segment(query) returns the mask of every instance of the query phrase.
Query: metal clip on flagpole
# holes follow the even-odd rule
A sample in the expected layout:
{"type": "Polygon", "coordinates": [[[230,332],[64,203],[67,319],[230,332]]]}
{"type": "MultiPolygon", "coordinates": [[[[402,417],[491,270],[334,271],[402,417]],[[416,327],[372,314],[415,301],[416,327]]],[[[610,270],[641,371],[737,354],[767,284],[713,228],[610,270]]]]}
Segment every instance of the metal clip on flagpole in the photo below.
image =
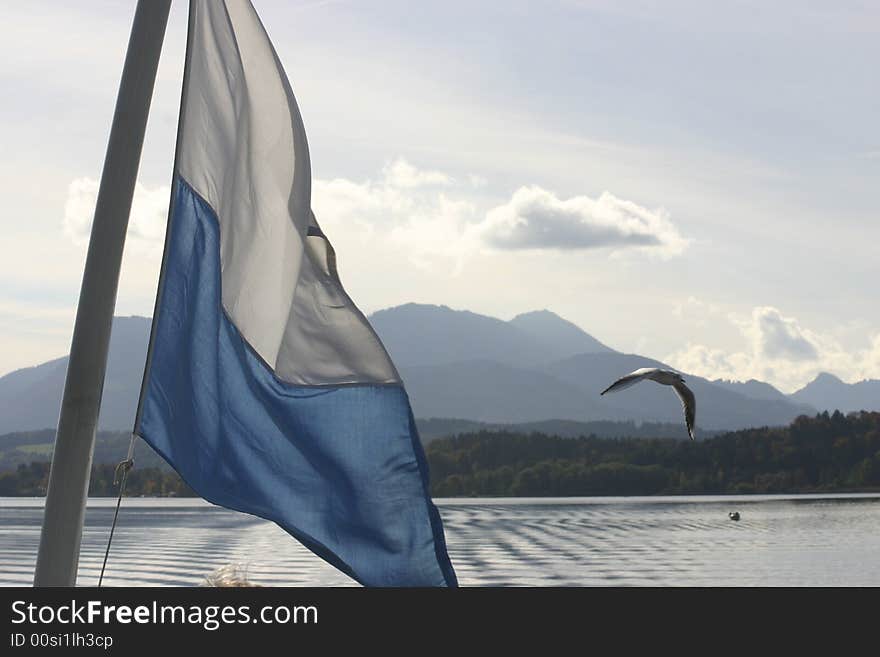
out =
{"type": "Polygon", "coordinates": [[[51,468],[34,582],[35,586],[75,586],[86,500],[123,248],[146,125],[171,0],[138,0],[124,66],[101,181],[81,288],[51,468]]]}

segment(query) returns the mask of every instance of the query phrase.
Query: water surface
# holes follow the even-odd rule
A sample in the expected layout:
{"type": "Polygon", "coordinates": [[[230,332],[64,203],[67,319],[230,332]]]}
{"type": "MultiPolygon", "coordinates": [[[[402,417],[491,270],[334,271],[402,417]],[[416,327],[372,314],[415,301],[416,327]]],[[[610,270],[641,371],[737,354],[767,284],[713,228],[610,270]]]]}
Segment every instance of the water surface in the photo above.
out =
{"type": "MultiPolygon", "coordinates": [[[[436,499],[444,521],[449,552],[462,585],[473,586],[754,586],[880,586],[880,495],[837,495],[829,496],[677,496],[673,497],[436,499]],[[739,510],[741,521],[730,521],[728,511],[739,510]]],[[[350,585],[355,583],[306,550],[271,522],[214,506],[199,499],[132,499],[124,500],[105,577],[105,585],[191,586],[201,584],[207,574],[228,563],[242,564],[255,584],[300,586],[350,585]]],[[[42,498],[0,498],[0,585],[31,585],[42,519],[42,498]]],[[[96,584],[115,504],[113,499],[91,499],[87,509],[79,576],[80,585],[96,584]]]]}

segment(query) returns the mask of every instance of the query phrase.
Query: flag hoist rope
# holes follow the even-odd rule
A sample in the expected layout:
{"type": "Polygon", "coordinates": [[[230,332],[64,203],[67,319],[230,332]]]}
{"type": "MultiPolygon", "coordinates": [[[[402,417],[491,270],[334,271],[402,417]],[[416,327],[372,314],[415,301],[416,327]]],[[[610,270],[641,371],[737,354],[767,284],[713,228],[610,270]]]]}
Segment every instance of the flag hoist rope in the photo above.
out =
{"type": "Polygon", "coordinates": [[[137,438],[136,434],[132,433],[128,451],[127,458],[119,463],[114,470],[114,485],[119,485],[119,492],[103,561],[98,583],[98,587],[102,586],[103,578],[117,522],[128,473],[134,466],[133,454],[135,442],[137,438]]]}

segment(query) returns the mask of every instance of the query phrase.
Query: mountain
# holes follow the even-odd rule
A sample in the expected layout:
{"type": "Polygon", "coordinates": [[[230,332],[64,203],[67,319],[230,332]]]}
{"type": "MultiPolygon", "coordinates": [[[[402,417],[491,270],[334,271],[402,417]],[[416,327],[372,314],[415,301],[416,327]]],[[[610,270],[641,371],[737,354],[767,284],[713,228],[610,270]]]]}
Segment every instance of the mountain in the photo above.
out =
{"type": "MultiPolygon", "coordinates": [[[[23,432],[13,432],[0,436],[0,472],[12,470],[21,465],[25,465],[37,461],[51,461],[55,436],[53,428],[35,431],[23,432]]],[[[128,451],[131,435],[130,430],[113,432],[97,431],[93,459],[94,464],[110,463],[114,465],[124,458],[128,451]]],[[[143,441],[136,441],[133,455],[138,468],[159,467],[163,469],[170,469],[166,462],[143,441]]]]}
{"type": "Polygon", "coordinates": [[[542,310],[517,315],[509,323],[513,326],[528,334],[545,346],[548,354],[556,354],[554,359],[581,353],[605,353],[613,351],[574,324],[547,310],[542,310]]]}
{"type": "MultiPolygon", "coordinates": [[[[134,316],[130,317],[115,317],[113,322],[107,368],[103,391],[99,427],[103,429],[131,430],[144,368],[151,323],[148,318],[134,316]]],[[[0,433],[50,428],[56,426],[64,387],[68,358],[62,357],[38,366],[15,371],[0,378],[0,433]]]]}
{"type": "Polygon", "coordinates": [[[402,367],[400,371],[410,397],[414,413],[418,417],[450,417],[497,423],[518,423],[554,419],[588,420],[593,419],[627,420],[633,416],[624,411],[609,409],[599,402],[587,398],[582,388],[542,372],[519,368],[488,360],[474,360],[442,365],[402,367]]]}
{"type": "MultiPolygon", "coordinates": [[[[636,355],[612,352],[603,354],[580,354],[549,365],[543,371],[559,380],[577,385],[587,399],[596,400],[605,405],[605,417],[613,417],[621,413],[632,419],[671,422],[682,422],[682,409],[672,389],[647,382],[636,385],[622,393],[599,396],[602,390],[621,375],[643,367],[671,368],[662,362],[636,355]]],[[[685,374],[685,382],[694,392],[697,402],[697,426],[711,429],[722,430],[765,425],[785,425],[800,414],[813,414],[816,410],[806,405],[793,403],[787,399],[757,399],[699,377],[685,374]]]]}
{"type": "Polygon", "coordinates": [[[539,364],[565,356],[588,351],[608,351],[608,348],[574,325],[547,311],[522,315],[509,322],[468,311],[453,310],[446,306],[410,303],[373,313],[369,319],[397,366],[416,366],[439,365],[475,360],[493,361],[517,367],[539,364]]]}
{"type": "Polygon", "coordinates": [[[741,394],[754,399],[773,400],[784,400],[788,398],[786,395],[771,385],[767,383],[752,379],[744,382],[728,380],[716,379],[712,381],[713,384],[741,394]]]}
{"type": "Polygon", "coordinates": [[[36,366],[15,371],[0,378],[0,433],[39,429],[56,426],[66,373],[68,357],[61,357],[36,366]]]}
{"type": "Polygon", "coordinates": [[[866,380],[852,384],[847,384],[837,377],[831,374],[823,372],[803,388],[792,394],[791,398],[799,402],[809,404],[820,410],[839,410],[845,413],[853,411],[880,409],[880,380],[866,380]]]}
{"type": "MultiPolygon", "coordinates": [[[[371,322],[393,358],[405,382],[416,417],[498,424],[564,422],[662,422],[683,427],[680,404],[670,389],[650,383],[642,383],[619,395],[599,396],[599,392],[618,377],[639,367],[667,367],[663,363],[636,355],[617,353],[573,324],[546,310],[522,314],[509,321],[435,305],[409,304],[373,313],[371,322]]],[[[711,430],[785,424],[800,414],[816,412],[801,399],[791,400],[761,382],[713,382],[685,375],[697,398],[697,427],[701,437],[711,430]]],[[[142,317],[116,317],[114,321],[99,429],[125,431],[131,428],[141,382],[151,321],[142,317]]],[[[0,377],[0,434],[50,428],[56,426],[68,358],[62,358],[0,377]]]]}

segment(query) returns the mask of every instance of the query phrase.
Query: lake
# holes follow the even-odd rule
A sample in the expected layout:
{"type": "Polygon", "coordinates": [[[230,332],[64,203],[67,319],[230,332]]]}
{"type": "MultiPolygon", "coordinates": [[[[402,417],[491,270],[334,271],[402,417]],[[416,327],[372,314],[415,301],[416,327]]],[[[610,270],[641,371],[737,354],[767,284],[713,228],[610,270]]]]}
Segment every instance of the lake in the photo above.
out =
{"type": "MultiPolygon", "coordinates": [[[[803,495],[799,496],[677,496],[673,497],[449,499],[435,499],[445,524],[449,553],[463,586],[880,586],[880,495],[803,495]],[[728,519],[728,512],[736,510],[742,515],[739,523],[728,519]]],[[[104,585],[198,586],[211,571],[228,564],[240,564],[254,583],[265,585],[313,586],[350,585],[355,583],[319,559],[270,522],[210,505],[199,499],[126,498],[123,502],[104,585]]],[[[42,498],[0,498],[0,585],[31,585],[42,519],[42,498]]],[[[115,504],[113,499],[90,499],[87,510],[78,580],[81,585],[96,585],[115,504]]]]}

